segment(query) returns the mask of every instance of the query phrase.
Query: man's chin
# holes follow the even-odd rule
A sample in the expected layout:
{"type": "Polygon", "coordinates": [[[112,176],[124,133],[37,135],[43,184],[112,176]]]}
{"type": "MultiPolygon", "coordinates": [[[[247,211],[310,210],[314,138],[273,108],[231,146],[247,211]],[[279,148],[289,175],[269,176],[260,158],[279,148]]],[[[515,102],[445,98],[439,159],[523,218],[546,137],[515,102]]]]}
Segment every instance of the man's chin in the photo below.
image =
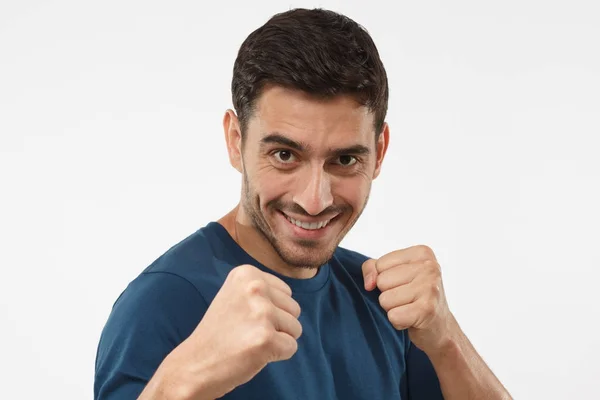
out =
{"type": "Polygon", "coordinates": [[[328,262],[333,255],[333,251],[315,248],[308,248],[303,246],[302,250],[297,248],[293,249],[289,248],[283,249],[280,248],[280,255],[287,264],[295,267],[313,269],[317,268],[328,262]]]}

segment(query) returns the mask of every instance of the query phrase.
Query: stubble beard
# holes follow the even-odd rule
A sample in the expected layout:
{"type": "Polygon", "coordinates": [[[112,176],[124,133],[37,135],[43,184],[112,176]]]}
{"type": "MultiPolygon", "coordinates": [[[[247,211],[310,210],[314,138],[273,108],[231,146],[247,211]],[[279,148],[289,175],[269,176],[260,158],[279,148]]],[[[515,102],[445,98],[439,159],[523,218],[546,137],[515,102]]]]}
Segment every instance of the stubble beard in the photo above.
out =
{"type": "MultiPolygon", "coordinates": [[[[319,244],[318,241],[306,240],[299,240],[294,242],[296,246],[305,249],[298,254],[292,249],[286,249],[279,239],[276,238],[268,224],[264,214],[261,210],[259,197],[252,188],[245,170],[243,172],[243,181],[242,206],[252,225],[267,241],[283,261],[288,265],[296,268],[311,269],[317,269],[329,261],[332,257],[338,245],[345,236],[354,225],[362,213],[368,201],[369,195],[365,200],[363,207],[358,214],[345,230],[340,234],[332,248],[325,251],[318,251],[319,244]],[[312,255],[312,259],[301,253],[307,253],[312,255]]],[[[279,210],[277,205],[282,203],[278,200],[273,200],[266,205],[267,209],[279,210]]],[[[342,211],[352,212],[347,207],[342,211]]]]}

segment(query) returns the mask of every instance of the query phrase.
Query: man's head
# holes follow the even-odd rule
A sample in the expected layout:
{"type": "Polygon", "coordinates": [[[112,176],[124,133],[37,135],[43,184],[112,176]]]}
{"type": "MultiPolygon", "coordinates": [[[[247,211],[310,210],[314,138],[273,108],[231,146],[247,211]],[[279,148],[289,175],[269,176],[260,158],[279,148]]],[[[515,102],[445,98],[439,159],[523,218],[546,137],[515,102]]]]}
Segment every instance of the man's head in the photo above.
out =
{"type": "Polygon", "coordinates": [[[224,124],[231,164],[243,174],[240,218],[255,228],[270,244],[282,260],[290,266],[315,268],[328,261],[336,247],[354,224],[366,205],[372,181],[379,173],[389,138],[389,131],[385,119],[388,97],[387,77],[373,41],[365,30],[349,18],[329,11],[296,9],[276,15],[249,36],[241,46],[234,67],[232,87],[233,102],[236,113],[230,110],[225,115],[224,124]]]}

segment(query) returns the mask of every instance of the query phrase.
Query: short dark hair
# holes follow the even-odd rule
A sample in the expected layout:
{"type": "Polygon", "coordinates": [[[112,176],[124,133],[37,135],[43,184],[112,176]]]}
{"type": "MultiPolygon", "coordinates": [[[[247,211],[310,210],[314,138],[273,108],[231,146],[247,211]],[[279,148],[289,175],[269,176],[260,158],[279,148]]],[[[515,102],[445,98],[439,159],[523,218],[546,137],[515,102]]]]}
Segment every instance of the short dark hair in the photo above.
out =
{"type": "Polygon", "coordinates": [[[264,24],[249,35],[240,47],[233,69],[232,90],[233,105],[239,118],[243,137],[249,119],[255,110],[256,102],[266,84],[270,84],[303,91],[318,98],[329,98],[344,94],[351,95],[374,114],[376,137],[381,133],[387,111],[389,93],[387,75],[375,44],[366,29],[348,17],[332,11],[320,9],[294,9],[275,15],[264,24]]]}

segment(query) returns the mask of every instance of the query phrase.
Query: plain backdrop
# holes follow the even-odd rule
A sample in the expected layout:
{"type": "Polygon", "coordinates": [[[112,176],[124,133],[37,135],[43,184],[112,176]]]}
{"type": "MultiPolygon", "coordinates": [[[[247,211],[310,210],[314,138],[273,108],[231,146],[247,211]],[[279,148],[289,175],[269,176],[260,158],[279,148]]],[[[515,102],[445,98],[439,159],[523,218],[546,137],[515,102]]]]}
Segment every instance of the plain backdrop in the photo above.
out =
{"type": "Polygon", "coordinates": [[[600,376],[599,279],[600,173],[600,7],[596,1],[367,1],[224,2],[177,1],[0,1],[0,8],[0,350],[0,399],[91,399],[96,348],[102,328],[118,295],[146,266],[174,244],[231,209],[239,199],[240,175],[228,164],[221,123],[224,111],[231,106],[230,83],[234,59],[244,38],[274,14],[295,7],[324,7],[345,13],[367,28],[376,42],[389,76],[391,142],[381,177],[375,181],[368,208],[342,245],[375,257],[416,244],[430,245],[441,263],[449,306],[482,356],[517,399],[600,399],[596,383],[600,376]]]}

